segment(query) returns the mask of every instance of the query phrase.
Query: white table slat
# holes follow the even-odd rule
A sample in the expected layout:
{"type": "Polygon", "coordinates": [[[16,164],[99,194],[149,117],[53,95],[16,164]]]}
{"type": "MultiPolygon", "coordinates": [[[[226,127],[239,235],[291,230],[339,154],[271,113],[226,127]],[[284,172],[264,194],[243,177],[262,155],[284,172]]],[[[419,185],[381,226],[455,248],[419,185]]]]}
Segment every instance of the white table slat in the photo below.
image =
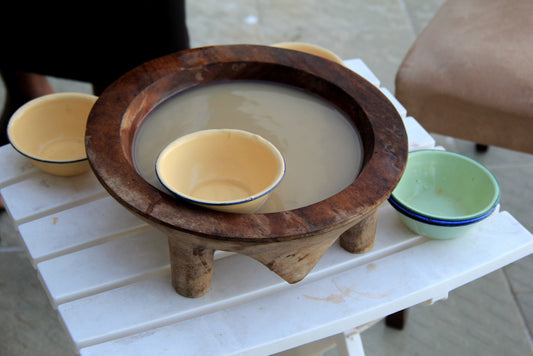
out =
{"type": "Polygon", "coordinates": [[[45,173],[40,173],[32,176],[20,182],[7,186],[0,190],[12,218],[15,223],[19,224],[69,207],[101,197],[103,197],[107,194],[91,171],[76,176],[68,177],[53,176],[45,173]]]}
{"type": "MultiPolygon", "coordinates": [[[[42,281],[46,285],[51,304],[56,308],[59,304],[82,298],[108,290],[170,272],[169,255],[167,237],[155,229],[150,229],[143,232],[114,240],[76,252],[38,263],[36,267],[42,281]]],[[[215,251],[215,260],[221,259],[234,254],[229,252],[215,251]]]]}
{"type": "Polygon", "coordinates": [[[349,59],[343,61],[345,66],[358,74],[375,86],[379,88],[381,83],[379,79],[375,75],[361,59],[357,58],[355,59],[349,59]]]}
{"type": "MultiPolygon", "coordinates": [[[[81,356],[102,355],[156,354],[161,353],[178,354],[186,349],[188,354],[253,355],[265,355],[280,351],[349,329],[355,325],[373,321],[377,315],[383,316],[433,298],[533,252],[533,237],[509,214],[504,212],[491,217],[473,231],[460,238],[451,240],[427,240],[421,244],[330,277],[296,285],[281,292],[222,309],[180,322],[90,347],[81,350],[81,356]]],[[[103,312],[98,317],[105,318],[103,312]]]]}
{"type": "Polygon", "coordinates": [[[434,138],[429,135],[417,121],[413,117],[409,116],[404,120],[404,123],[408,134],[409,150],[411,151],[434,148],[435,144],[434,138]]]}
{"type": "Polygon", "coordinates": [[[405,107],[400,103],[390,91],[390,90],[384,87],[380,87],[380,81],[368,67],[361,59],[352,59],[344,61],[345,66],[360,75],[368,81],[380,89],[380,90],[390,101],[396,109],[403,121],[407,116],[407,111],[405,107]]]}
{"type": "Polygon", "coordinates": [[[80,251],[39,263],[37,267],[43,280],[47,286],[49,293],[57,305],[81,297],[96,293],[144,278],[148,276],[161,274],[169,271],[169,257],[167,237],[158,231],[152,229],[138,234],[115,240],[80,251]]]}
{"type": "Polygon", "coordinates": [[[19,181],[30,175],[38,172],[39,171],[31,162],[31,161],[13,149],[12,145],[8,144],[0,147],[0,188],[12,184],[17,181],[19,181]]]}
{"type": "MultiPolygon", "coordinates": [[[[176,295],[170,284],[169,276],[129,285],[77,301],[60,305],[59,309],[75,342],[80,345],[85,345],[114,337],[119,333],[128,333],[148,327],[156,327],[163,323],[174,322],[182,319],[189,314],[188,309],[190,305],[209,311],[219,305],[227,306],[243,299],[254,298],[292,287],[261,264],[245,256],[235,255],[215,263],[211,285],[211,289],[206,296],[193,300],[176,295]],[[152,307],[148,310],[141,306],[147,301],[142,298],[130,300],[130,296],[143,294],[147,290],[153,290],[150,296],[152,307]],[[149,284],[158,283],[162,278],[169,283],[170,288],[149,288],[149,284]],[[120,301],[120,314],[127,317],[116,318],[116,301],[120,301]]],[[[417,236],[404,227],[397,217],[391,206],[382,206],[379,216],[384,224],[378,223],[378,230],[376,234],[376,244],[372,250],[364,254],[350,254],[336,244],[332,246],[306,278],[305,282],[325,277],[423,242],[428,239],[417,236]],[[395,229],[400,229],[399,235],[392,233],[395,229]]],[[[106,262],[99,260],[87,268],[90,269],[102,265],[102,278],[106,278],[106,262]]],[[[85,279],[85,273],[81,268],[71,277],[85,279]]],[[[69,278],[63,273],[61,278],[68,278],[59,283],[69,283],[69,278]]]]}
{"type": "Polygon", "coordinates": [[[407,111],[406,109],[387,88],[383,87],[379,87],[380,91],[387,97],[396,109],[403,121],[404,120],[405,120],[407,116],[407,111]]]}
{"type": "Polygon", "coordinates": [[[95,245],[104,241],[134,233],[152,229],[149,225],[138,218],[128,211],[112,198],[108,196],[101,199],[31,221],[19,226],[19,231],[34,264],[64,254],[95,245]]]}

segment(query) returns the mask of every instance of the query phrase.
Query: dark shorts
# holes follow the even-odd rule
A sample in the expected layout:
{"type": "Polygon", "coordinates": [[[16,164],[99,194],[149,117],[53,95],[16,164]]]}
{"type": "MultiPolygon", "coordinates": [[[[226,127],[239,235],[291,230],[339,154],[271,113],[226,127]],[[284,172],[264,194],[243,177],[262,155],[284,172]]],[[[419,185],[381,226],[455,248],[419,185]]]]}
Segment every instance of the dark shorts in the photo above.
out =
{"type": "Polygon", "coordinates": [[[188,48],[189,41],[185,18],[185,0],[158,0],[142,1],[92,0],[88,2],[61,2],[57,4],[53,1],[26,1],[16,0],[0,5],[1,10],[0,28],[2,35],[0,66],[2,70],[17,70],[85,81],[106,86],[131,69],[151,59],[188,48]]]}

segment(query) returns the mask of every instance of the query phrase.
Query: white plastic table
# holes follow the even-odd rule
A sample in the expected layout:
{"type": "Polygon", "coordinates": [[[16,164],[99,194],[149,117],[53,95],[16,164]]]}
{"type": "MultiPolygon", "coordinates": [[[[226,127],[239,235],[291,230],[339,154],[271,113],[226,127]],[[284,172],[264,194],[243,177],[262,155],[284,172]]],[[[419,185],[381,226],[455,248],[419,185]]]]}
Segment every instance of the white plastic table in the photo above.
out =
{"type": "MultiPolygon", "coordinates": [[[[350,254],[335,243],[307,277],[300,283],[289,285],[259,263],[242,255],[217,252],[211,290],[203,297],[190,299],[179,296],[171,286],[167,238],[128,212],[105,192],[91,172],[75,177],[57,177],[43,173],[32,166],[30,162],[7,145],[0,148],[0,193],[47,293],[81,355],[154,355],[166,353],[172,355],[267,355],[335,335],[341,354],[362,352],[360,339],[356,333],[347,339],[344,332],[423,302],[446,298],[449,291],[513,262],[533,252],[533,236],[507,212],[498,212],[482,222],[466,235],[452,240],[438,241],[415,235],[403,225],[393,209],[386,203],[380,208],[374,249],[364,254],[350,254]]],[[[433,148],[436,142],[405,110],[387,89],[381,88],[399,110],[408,132],[410,149],[433,148]]],[[[346,60],[346,65],[379,87],[380,82],[360,59],[346,60]]]]}

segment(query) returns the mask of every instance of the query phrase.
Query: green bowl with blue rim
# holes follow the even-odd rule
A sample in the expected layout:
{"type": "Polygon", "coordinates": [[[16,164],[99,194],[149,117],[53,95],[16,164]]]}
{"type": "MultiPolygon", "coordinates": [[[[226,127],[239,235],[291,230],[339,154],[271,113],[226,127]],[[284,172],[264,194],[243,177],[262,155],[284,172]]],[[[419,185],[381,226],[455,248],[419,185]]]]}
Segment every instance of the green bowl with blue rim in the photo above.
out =
{"type": "Polygon", "coordinates": [[[475,224],[492,214],[500,202],[501,190],[498,182],[494,175],[484,166],[471,158],[453,152],[437,150],[421,150],[410,153],[404,174],[389,199],[389,203],[400,213],[401,220],[412,230],[421,235],[436,239],[449,239],[462,235],[472,228],[475,224]]]}

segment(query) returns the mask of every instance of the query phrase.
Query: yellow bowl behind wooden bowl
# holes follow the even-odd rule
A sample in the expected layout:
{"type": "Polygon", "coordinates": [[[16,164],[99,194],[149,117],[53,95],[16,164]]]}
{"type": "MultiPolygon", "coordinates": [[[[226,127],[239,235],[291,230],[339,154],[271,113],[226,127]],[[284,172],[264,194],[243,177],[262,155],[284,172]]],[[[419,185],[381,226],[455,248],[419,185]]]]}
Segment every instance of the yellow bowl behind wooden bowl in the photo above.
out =
{"type": "Polygon", "coordinates": [[[9,141],[16,150],[30,159],[35,166],[48,173],[61,176],[70,176],[79,174],[88,170],[89,166],[85,150],[85,129],[88,115],[97,99],[94,95],[79,93],[54,93],[31,100],[17,110],[10,119],[7,130],[9,141]]]}
{"type": "Polygon", "coordinates": [[[315,55],[320,57],[325,58],[343,65],[345,65],[340,57],[330,50],[320,46],[308,43],[302,42],[281,42],[270,45],[274,47],[295,50],[306,53],[315,55]]]}
{"type": "Polygon", "coordinates": [[[283,179],[285,172],[285,162],[279,150],[270,142],[258,135],[241,130],[233,129],[210,129],[195,132],[181,137],[172,142],[161,151],[156,162],[156,173],[163,186],[176,195],[192,203],[208,208],[221,211],[236,213],[250,213],[258,209],[265,201],[272,191],[283,179]]]}

